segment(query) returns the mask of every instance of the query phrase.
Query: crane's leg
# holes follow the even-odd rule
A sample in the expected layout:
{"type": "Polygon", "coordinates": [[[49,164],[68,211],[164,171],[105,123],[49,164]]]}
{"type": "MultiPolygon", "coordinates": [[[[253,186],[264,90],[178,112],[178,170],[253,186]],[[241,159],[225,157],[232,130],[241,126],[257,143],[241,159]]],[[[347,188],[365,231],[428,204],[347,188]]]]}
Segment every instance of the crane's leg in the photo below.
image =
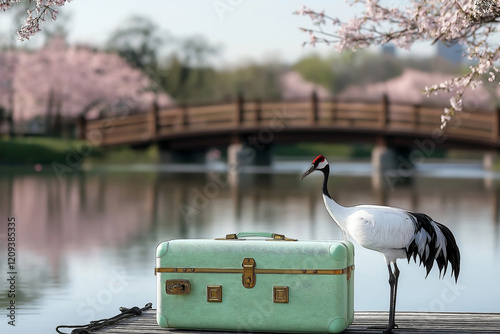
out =
{"type": "Polygon", "coordinates": [[[394,264],[394,275],[395,279],[394,286],[393,308],[394,310],[393,314],[393,318],[392,322],[394,327],[392,328],[396,328],[398,327],[395,323],[395,319],[396,301],[397,296],[398,280],[400,271],[395,261],[394,264]]]}
{"type": "Polygon", "coordinates": [[[399,270],[395,262],[394,265],[394,274],[393,272],[390,263],[388,263],[389,278],[390,290],[390,303],[389,318],[389,322],[387,328],[384,332],[386,334],[392,333],[392,329],[396,327],[395,320],[396,295],[397,293],[397,286],[399,275],[399,270]]]}

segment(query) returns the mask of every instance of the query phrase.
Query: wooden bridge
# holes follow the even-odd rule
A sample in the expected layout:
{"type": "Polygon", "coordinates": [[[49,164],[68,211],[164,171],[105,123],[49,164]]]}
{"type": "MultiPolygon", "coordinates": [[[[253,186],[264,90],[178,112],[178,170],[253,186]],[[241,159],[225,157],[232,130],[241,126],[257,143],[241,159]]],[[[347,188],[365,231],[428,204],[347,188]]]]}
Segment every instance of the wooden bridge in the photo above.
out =
{"type": "Polygon", "coordinates": [[[177,106],[163,109],[154,106],[146,113],[124,115],[120,117],[92,120],[80,122],[81,139],[87,139],[93,144],[102,146],[129,145],[139,147],[159,143],[162,150],[174,152],[184,152],[204,150],[214,146],[247,145],[261,152],[263,148],[276,143],[284,143],[308,141],[323,142],[368,142],[391,148],[422,149],[422,145],[435,148],[455,148],[488,151],[496,151],[500,146],[500,111],[464,111],[457,114],[444,130],[439,129],[443,108],[389,102],[386,96],[379,101],[361,102],[330,100],[320,102],[314,93],[308,101],[245,101],[241,96],[235,102],[204,105],[177,106]]]}

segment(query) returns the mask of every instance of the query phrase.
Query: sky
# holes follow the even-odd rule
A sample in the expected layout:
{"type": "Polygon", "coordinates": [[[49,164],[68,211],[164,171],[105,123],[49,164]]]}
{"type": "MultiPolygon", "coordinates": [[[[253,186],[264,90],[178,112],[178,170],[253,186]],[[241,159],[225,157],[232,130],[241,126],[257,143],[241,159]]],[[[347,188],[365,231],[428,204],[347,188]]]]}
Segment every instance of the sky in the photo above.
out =
{"type": "MultiPolygon", "coordinates": [[[[133,15],[140,15],[148,17],[165,31],[179,38],[196,35],[203,35],[213,44],[222,46],[219,61],[233,63],[252,59],[260,61],[276,58],[289,62],[296,60],[305,54],[315,51],[326,53],[332,49],[324,47],[318,48],[302,47],[302,43],[308,39],[308,35],[298,30],[299,26],[310,26],[309,18],[293,15],[292,12],[300,8],[304,1],[216,0],[195,0],[183,1],[161,0],[128,1],[118,0],[75,0],[67,6],[72,13],[72,26],[70,38],[75,41],[83,41],[87,42],[100,41],[107,35],[104,31],[111,31],[125,22],[127,18],[133,15]]],[[[316,1],[307,3],[309,7],[354,13],[343,1],[316,1]]]]}
{"type": "MultiPolygon", "coordinates": [[[[295,62],[305,55],[315,52],[325,54],[332,52],[334,47],[321,44],[315,47],[301,45],[308,40],[308,34],[301,32],[298,27],[312,27],[309,18],[291,14],[303,5],[305,1],[266,0],[144,0],[140,1],[124,0],[74,0],[60,9],[62,13],[69,14],[67,25],[70,42],[101,46],[114,30],[124,26],[127,19],[134,15],[147,17],[159,26],[161,31],[180,38],[202,34],[212,45],[222,46],[214,66],[223,66],[251,61],[279,60],[289,64],[295,62]]],[[[355,15],[358,9],[351,7],[342,0],[333,1],[307,1],[307,7],[324,11],[328,14],[343,19],[347,19],[355,15]]],[[[431,53],[428,48],[419,46],[413,51],[419,54],[431,53]]]]}

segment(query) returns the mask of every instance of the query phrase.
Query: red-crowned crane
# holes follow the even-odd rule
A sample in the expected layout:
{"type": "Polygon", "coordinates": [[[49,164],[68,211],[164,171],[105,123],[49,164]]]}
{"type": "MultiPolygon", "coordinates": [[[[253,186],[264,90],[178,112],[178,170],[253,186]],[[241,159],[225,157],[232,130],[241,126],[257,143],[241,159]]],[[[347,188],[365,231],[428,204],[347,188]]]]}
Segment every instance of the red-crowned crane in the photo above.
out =
{"type": "Polygon", "coordinates": [[[434,264],[434,260],[437,264],[440,272],[444,276],[448,267],[448,262],[451,266],[451,274],[458,280],[460,268],[460,252],[452,232],[448,228],[422,213],[417,213],[398,208],[373,205],[363,205],[348,207],[341,206],[333,200],[328,191],[327,185],[330,170],[328,162],[324,156],[320,155],[313,160],[309,169],[302,174],[301,180],[314,171],[321,171],[324,176],[323,186],[322,190],[324,203],[329,214],[336,223],[342,230],[345,239],[350,236],[363,247],[380,252],[384,256],[389,273],[390,295],[390,306],[388,327],[383,333],[392,333],[392,329],[396,327],[395,320],[395,313],[398,278],[400,272],[396,263],[397,258],[406,258],[409,262],[412,257],[416,263],[417,256],[425,267],[428,275],[434,264]]]}

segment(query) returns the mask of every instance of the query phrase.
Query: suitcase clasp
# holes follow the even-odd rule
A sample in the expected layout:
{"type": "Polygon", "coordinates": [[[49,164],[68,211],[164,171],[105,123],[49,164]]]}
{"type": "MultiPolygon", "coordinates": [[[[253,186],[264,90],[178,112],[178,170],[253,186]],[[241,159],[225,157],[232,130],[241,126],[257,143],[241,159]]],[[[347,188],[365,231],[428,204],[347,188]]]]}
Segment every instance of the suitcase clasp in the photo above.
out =
{"type": "Polygon", "coordinates": [[[189,294],[191,289],[190,282],[189,280],[179,279],[172,279],[166,281],[166,293],[170,295],[182,295],[189,294]]]}
{"type": "Polygon", "coordinates": [[[243,268],[242,283],[245,288],[252,288],[255,286],[256,282],[256,277],[254,269],[256,265],[255,259],[251,258],[245,258],[243,261],[242,266],[243,268]]]}

